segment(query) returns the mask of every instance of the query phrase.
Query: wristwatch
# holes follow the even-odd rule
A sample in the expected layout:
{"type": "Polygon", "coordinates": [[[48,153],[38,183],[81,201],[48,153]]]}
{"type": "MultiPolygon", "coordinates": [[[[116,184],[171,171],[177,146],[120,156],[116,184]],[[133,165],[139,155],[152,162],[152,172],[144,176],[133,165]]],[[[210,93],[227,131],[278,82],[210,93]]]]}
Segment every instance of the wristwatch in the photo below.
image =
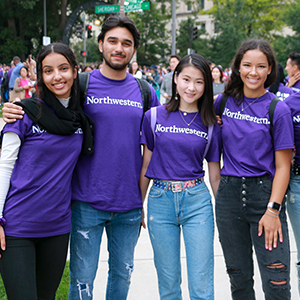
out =
{"type": "Polygon", "coordinates": [[[269,208],[271,208],[275,210],[280,212],[281,210],[281,205],[279,203],[273,202],[269,202],[267,206],[269,208]]]}

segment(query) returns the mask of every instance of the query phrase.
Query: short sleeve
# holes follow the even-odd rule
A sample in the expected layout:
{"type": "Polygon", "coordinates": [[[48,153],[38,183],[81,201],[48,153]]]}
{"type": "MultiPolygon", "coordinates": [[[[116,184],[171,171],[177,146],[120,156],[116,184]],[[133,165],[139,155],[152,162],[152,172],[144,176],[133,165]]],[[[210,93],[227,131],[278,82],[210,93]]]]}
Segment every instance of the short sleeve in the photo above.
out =
{"type": "Polygon", "coordinates": [[[217,124],[215,124],[214,127],[211,143],[207,153],[206,157],[205,157],[208,162],[219,162],[220,160],[222,149],[221,129],[221,127],[217,124]]]}
{"type": "Polygon", "coordinates": [[[287,104],[281,101],[279,101],[275,109],[273,123],[273,127],[274,149],[276,151],[286,149],[293,149],[294,147],[294,131],[293,126],[292,115],[290,109],[287,105],[287,104]]]}
{"type": "Polygon", "coordinates": [[[151,127],[151,110],[148,110],[145,114],[142,125],[141,142],[139,143],[144,144],[146,144],[149,150],[153,152],[154,144],[154,136],[151,127]]]}

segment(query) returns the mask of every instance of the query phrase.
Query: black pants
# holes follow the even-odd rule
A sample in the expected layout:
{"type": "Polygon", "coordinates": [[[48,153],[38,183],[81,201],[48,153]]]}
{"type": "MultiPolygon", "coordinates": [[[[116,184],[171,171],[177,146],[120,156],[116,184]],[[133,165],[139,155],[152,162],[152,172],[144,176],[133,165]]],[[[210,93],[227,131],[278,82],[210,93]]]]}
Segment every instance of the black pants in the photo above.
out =
{"type": "Polygon", "coordinates": [[[6,236],[6,250],[1,252],[0,265],[0,269],[7,295],[8,300],[54,300],[56,291],[58,287],[64,270],[68,248],[69,234],[43,238],[19,238],[6,236]]]}

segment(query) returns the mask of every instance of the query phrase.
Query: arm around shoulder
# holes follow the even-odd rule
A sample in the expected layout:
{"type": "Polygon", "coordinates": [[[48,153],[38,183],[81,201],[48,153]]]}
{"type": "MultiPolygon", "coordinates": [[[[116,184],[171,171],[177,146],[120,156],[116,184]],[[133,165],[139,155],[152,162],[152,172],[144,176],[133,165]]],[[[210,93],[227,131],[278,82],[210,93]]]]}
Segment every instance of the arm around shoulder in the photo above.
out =
{"type": "MultiPolygon", "coordinates": [[[[24,112],[21,106],[17,105],[16,104],[7,102],[6,104],[5,102],[2,110],[3,116],[3,120],[7,123],[12,123],[16,122],[17,119],[22,119],[24,114],[24,112]]],[[[20,102],[20,99],[16,98],[15,102],[20,102]]]]}

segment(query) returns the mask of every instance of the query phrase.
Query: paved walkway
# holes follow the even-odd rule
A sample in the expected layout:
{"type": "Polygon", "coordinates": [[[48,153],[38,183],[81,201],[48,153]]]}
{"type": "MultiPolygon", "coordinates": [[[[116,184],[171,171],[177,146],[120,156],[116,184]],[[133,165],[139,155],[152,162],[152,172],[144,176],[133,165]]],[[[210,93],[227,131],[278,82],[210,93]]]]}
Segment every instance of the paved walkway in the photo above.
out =
{"type": "MultiPolygon", "coordinates": [[[[153,261],[153,254],[147,230],[142,230],[135,253],[135,269],[132,276],[132,281],[128,298],[128,300],[158,300],[159,298],[156,273],[153,261]]],[[[230,300],[230,290],[228,278],[225,269],[224,261],[221,248],[217,236],[217,230],[215,233],[215,254],[215,300],[230,300]]],[[[107,266],[107,258],[108,260],[106,237],[104,233],[101,247],[101,251],[98,270],[94,290],[94,300],[104,300],[105,296],[106,284],[108,267],[107,266]]],[[[295,264],[297,260],[296,247],[293,234],[290,227],[291,253],[291,264],[292,262],[291,272],[292,300],[299,299],[297,288],[297,277],[295,264]]],[[[184,300],[189,300],[186,268],[186,263],[184,246],[182,242],[181,248],[182,266],[182,292],[184,300]]],[[[255,281],[256,299],[260,300],[264,299],[260,281],[259,271],[256,262],[255,264],[255,281]]],[[[2,128],[4,123],[1,117],[0,120],[0,128],[2,128]]],[[[205,179],[206,183],[208,182],[206,177],[205,179]]]]}
{"type": "MultiPolygon", "coordinates": [[[[135,269],[133,273],[128,300],[159,300],[157,280],[153,259],[153,254],[147,230],[142,230],[135,252],[135,269]]],[[[217,230],[215,227],[214,255],[215,269],[215,300],[230,300],[230,289],[228,277],[226,271],[221,247],[218,239],[217,230]]],[[[100,262],[98,267],[98,271],[95,283],[94,294],[94,300],[104,300],[108,267],[107,266],[107,258],[108,258],[106,242],[106,236],[103,234],[103,241],[101,247],[100,262]]],[[[296,247],[293,234],[290,227],[291,253],[291,258],[292,268],[291,274],[292,300],[299,299],[297,288],[297,280],[296,267],[295,265],[297,260],[296,247]]],[[[182,294],[184,300],[189,300],[186,266],[186,258],[185,253],[184,244],[182,241],[181,250],[182,274],[182,294]]],[[[255,282],[256,300],[264,300],[262,288],[260,282],[260,277],[258,267],[255,261],[255,282]]]]}

